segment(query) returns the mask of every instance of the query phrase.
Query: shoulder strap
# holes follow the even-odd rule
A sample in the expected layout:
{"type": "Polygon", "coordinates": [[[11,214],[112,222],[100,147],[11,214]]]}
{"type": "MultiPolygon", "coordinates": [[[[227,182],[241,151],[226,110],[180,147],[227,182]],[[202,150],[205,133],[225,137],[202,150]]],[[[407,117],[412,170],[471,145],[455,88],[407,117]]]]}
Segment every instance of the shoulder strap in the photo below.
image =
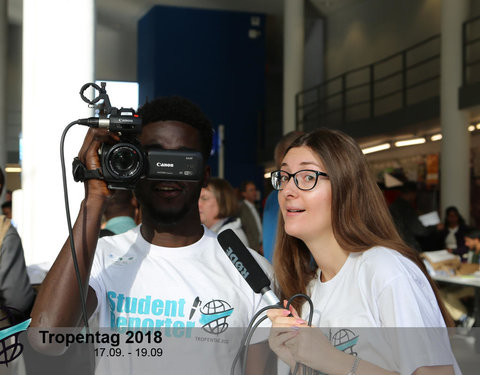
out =
{"type": "Polygon", "coordinates": [[[11,224],[11,220],[6,217],[7,216],[1,215],[0,216],[0,247],[1,247],[3,240],[11,224]]]}

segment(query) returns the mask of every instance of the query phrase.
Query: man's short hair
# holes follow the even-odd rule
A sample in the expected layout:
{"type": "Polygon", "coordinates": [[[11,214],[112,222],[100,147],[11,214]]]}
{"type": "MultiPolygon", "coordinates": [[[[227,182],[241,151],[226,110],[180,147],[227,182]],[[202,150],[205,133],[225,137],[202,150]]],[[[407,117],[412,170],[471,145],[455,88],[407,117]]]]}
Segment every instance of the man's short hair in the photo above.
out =
{"type": "Polygon", "coordinates": [[[178,121],[190,125],[198,130],[202,144],[202,153],[205,163],[209,157],[212,147],[213,132],[211,123],[199,107],[187,99],[177,96],[170,97],[160,97],[146,103],[138,109],[138,113],[141,118],[144,125],[154,122],[161,121],[178,121]]]}
{"type": "Polygon", "coordinates": [[[480,239],[480,230],[475,228],[470,230],[465,234],[465,238],[466,237],[473,239],[480,239]]]}
{"type": "Polygon", "coordinates": [[[1,204],[1,209],[6,208],[12,208],[12,203],[11,201],[7,201],[1,204]]]}

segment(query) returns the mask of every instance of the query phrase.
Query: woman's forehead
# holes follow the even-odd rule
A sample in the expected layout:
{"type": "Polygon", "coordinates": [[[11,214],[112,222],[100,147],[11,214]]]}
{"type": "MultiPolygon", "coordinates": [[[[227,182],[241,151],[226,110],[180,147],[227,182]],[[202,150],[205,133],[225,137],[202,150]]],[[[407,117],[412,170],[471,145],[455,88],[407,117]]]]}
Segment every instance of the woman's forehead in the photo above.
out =
{"type": "Polygon", "coordinates": [[[308,147],[304,146],[300,147],[295,147],[290,149],[283,158],[281,166],[291,167],[306,166],[315,166],[321,168],[325,167],[322,162],[316,153],[308,147]]]}

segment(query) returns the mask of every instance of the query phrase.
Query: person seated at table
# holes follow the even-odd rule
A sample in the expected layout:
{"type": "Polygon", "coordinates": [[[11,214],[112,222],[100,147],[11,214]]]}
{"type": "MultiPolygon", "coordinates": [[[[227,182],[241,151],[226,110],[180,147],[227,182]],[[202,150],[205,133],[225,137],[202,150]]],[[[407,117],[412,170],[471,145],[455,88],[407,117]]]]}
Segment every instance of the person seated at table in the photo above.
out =
{"type": "MultiPolygon", "coordinates": [[[[441,288],[440,293],[444,301],[447,310],[455,321],[457,325],[470,328],[474,325],[475,319],[469,315],[468,309],[464,302],[466,300],[474,298],[475,291],[473,287],[453,285],[449,285],[441,288]]],[[[468,263],[479,263],[480,247],[480,230],[476,229],[472,229],[467,232],[464,238],[465,244],[469,250],[468,253],[468,263]]]]}
{"type": "Polygon", "coordinates": [[[480,264],[480,229],[471,229],[465,236],[465,243],[469,250],[467,254],[467,259],[468,263],[476,264],[480,264]]]}
{"type": "Polygon", "coordinates": [[[442,248],[446,249],[450,252],[461,257],[462,261],[467,261],[467,256],[468,248],[465,243],[465,236],[469,229],[464,220],[455,206],[449,206],[445,212],[445,225],[444,229],[440,231],[441,243],[442,248]]]}

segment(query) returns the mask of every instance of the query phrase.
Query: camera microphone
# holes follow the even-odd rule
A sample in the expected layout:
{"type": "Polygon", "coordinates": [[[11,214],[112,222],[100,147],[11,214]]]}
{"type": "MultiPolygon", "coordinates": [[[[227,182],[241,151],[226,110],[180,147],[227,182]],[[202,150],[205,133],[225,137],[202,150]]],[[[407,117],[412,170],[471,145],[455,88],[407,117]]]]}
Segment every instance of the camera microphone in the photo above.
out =
{"type": "Polygon", "coordinates": [[[85,125],[94,128],[102,128],[117,132],[126,133],[141,133],[142,120],[138,115],[135,114],[131,115],[112,115],[109,117],[93,117],[76,120],[79,125],[85,125]]]}
{"type": "Polygon", "coordinates": [[[227,256],[255,293],[261,293],[266,302],[270,305],[281,305],[281,304],[278,298],[270,288],[271,281],[249,251],[235,233],[231,229],[227,229],[219,234],[217,239],[222,248],[227,256]]]}

